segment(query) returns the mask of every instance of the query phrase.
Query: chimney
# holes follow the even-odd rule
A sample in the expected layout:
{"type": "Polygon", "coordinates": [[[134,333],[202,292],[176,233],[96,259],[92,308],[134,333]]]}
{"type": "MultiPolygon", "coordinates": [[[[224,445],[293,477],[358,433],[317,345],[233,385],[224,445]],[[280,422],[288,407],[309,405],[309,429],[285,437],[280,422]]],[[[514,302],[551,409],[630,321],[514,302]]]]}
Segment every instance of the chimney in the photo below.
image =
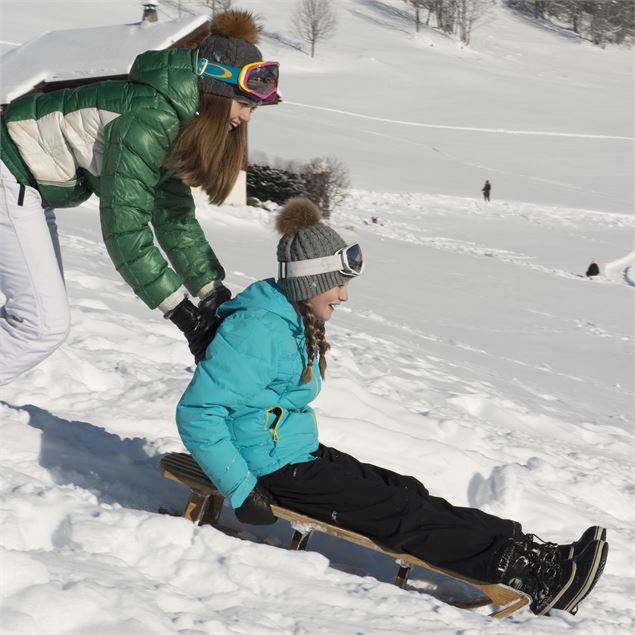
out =
{"type": "Polygon", "coordinates": [[[151,23],[158,21],[158,15],[157,10],[158,4],[158,0],[142,0],[143,12],[142,22],[146,22],[151,23]]]}

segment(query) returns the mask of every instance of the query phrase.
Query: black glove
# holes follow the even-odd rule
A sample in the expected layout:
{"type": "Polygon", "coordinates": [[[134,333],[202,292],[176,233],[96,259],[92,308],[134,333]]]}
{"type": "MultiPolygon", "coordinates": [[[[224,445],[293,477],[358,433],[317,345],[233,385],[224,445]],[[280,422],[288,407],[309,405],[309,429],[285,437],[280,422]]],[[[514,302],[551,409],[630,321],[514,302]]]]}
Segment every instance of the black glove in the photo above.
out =
{"type": "Polygon", "coordinates": [[[200,301],[198,306],[201,313],[205,313],[215,317],[216,309],[223,303],[230,299],[231,299],[231,291],[222,284],[214,288],[214,290],[202,300],[200,301]]]}
{"type": "Polygon", "coordinates": [[[189,299],[185,298],[172,310],[166,313],[165,317],[173,322],[184,334],[188,342],[189,348],[197,363],[203,359],[207,348],[214,336],[218,327],[220,320],[209,313],[200,311],[189,299]]]}
{"type": "Polygon", "coordinates": [[[257,484],[240,507],[234,510],[236,517],[243,523],[255,525],[269,525],[275,523],[277,519],[272,512],[270,505],[275,502],[272,496],[263,488],[257,484]]]}

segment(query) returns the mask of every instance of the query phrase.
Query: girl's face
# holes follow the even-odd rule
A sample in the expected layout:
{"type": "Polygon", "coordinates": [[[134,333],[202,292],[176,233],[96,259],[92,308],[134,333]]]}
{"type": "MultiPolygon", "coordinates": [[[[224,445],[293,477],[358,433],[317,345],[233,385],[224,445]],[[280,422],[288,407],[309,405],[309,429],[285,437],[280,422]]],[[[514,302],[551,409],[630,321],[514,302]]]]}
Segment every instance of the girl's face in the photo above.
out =
{"type": "Polygon", "coordinates": [[[229,118],[229,129],[230,131],[238,127],[243,123],[248,123],[254,107],[253,105],[247,102],[232,100],[229,118]]]}
{"type": "Polygon", "coordinates": [[[337,305],[348,300],[348,280],[339,286],[331,289],[317,296],[315,296],[306,301],[307,305],[311,308],[316,318],[324,322],[328,321],[332,316],[337,305]]]}

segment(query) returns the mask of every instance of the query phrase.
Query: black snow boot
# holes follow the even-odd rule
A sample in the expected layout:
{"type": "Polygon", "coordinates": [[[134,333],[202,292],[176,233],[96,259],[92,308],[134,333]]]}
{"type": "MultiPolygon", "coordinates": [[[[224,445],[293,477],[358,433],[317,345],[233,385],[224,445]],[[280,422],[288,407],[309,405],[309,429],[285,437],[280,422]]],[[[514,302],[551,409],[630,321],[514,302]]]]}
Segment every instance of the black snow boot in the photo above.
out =
{"type": "Polygon", "coordinates": [[[603,541],[593,541],[574,559],[560,561],[556,551],[550,543],[536,544],[530,536],[520,540],[512,539],[504,547],[496,568],[501,583],[526,593],[531,598],[530,609],[537,615],[545,615],[552,609],[557,609],[574,612],[579,604],[589,593],[602,571],[608,550],[608,545],[603,541]]]}
{"type": "Polygon", "coordinates": [[[602,574],[605,566],[608,555],[609,547],[608,543],[602,540],[595,540],[590,543],[576,556],[572,560],[577,566],[576,581],[573,586],[577,587],[577,593],[568,600],[566,606],[555,606],[552,608],[560,608],[573,614],[577,613],[579,605],[590,593],[602,574]]]}
{"type": "Polygon", "coordinates": [[[595,540],[599,540],[606,541],[607,534],[606,529],[598,526],[592,526],[587,529],[578,540],[570,544],[560,545],[557,546],[559,559],[563,560],[572,558],[580,554],[585,549],[587,545],[595,540]]]}

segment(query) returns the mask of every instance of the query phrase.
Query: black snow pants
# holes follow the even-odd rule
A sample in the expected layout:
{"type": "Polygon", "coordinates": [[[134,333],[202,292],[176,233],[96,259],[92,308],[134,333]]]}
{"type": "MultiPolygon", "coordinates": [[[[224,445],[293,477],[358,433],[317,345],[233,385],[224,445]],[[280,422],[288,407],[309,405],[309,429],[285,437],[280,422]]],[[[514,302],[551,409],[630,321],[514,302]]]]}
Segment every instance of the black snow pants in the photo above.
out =
{"type": "Polygon", "coordinates": [[[310,462],[288,465],[272,473],[259,478],[260,484],[270,491],[281,506],[362,534],[386,548],[411,554],[429,563],[484,582],[497,582],[496,567],[504,543],[511,537],[521,537],[521,526],[514,521],[502,519],[473,508],[455,507],[442,498],[431,496],[426,488],[414,477],[401,475],[374,465],[362,463],[353,457],[335,449],[320,445],[314,455],[316,459],[310,462]]]}

